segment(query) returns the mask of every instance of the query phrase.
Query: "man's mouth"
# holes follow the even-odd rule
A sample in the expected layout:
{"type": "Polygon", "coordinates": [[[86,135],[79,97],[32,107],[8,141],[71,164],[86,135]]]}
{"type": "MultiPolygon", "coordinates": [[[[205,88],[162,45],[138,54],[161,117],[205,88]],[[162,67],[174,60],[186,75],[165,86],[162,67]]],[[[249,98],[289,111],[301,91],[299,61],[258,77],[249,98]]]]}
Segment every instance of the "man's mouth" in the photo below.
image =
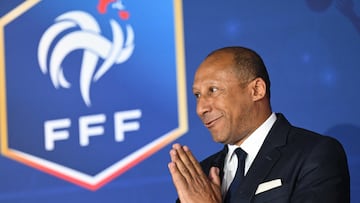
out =
{"type": "Polygon", "coordinates": [[[214,126],[216,122],[217,121],[222,117],[220,116],[213,118],[206,121],[204,121],[204,123],[205,127],[210,128],[214,126]]]}

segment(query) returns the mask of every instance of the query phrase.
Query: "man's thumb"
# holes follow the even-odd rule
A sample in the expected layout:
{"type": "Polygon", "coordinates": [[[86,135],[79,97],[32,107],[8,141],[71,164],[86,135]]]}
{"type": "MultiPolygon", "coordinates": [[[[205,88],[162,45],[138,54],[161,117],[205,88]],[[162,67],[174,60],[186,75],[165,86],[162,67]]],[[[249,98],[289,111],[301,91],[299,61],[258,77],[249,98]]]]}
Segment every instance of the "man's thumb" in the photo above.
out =
{"type": "Polygon", "coordinates": [[[219,173],[220,173],[220,169],[217,167],[211,167],[210,170],[209,174],[209,178],[211,181],[213,183],[219,186],[220,186],[221,183],[219,173]]]}

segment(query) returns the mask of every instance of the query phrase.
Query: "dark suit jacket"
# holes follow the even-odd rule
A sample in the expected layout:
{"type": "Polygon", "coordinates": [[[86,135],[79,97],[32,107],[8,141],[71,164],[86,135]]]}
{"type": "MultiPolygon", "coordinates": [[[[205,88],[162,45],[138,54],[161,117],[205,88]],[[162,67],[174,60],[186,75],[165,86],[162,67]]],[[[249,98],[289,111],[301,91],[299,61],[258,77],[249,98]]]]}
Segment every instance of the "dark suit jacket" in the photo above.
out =
{"type": "MultiPolygon", "coordinates": [[[[252,202],[256,203],[261,202],[281,203],[285,202],[312,203],[346,203],[350,202],[350,180],[347,163],[346,155],[340,143],[331,137],[322,136],[313,132],[292,126],[282,114],[277,114],[277,120],[265,140],[259,152],[238,189],[237,197],[231,202],[242,203],[252,202]],[[255,195],[257,189],[259,184],[276,179],[281,179],[282,185],[255,195]]],[[[222,171],[227,150],[225,146],[223,150],[205,159],[201,164],[205,173],[208,174],[211,166],[218,166],[222,171]]],[[[220,174],[222,180],[223,174],[220,174]]]]}

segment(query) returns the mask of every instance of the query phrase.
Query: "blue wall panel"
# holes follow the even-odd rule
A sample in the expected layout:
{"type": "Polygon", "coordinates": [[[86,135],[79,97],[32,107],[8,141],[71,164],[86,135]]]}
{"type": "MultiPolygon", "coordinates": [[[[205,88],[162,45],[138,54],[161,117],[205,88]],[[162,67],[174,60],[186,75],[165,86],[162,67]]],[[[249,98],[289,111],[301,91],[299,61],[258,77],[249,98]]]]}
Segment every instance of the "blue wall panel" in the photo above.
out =
{"type": "MultiPolygon", "coordinates": [[[[189,129],[187,133],[175,141],[189,146],[198,159],[202,159],[222,147],[214,142],[195,114],[195,100],[191,94],[193,74],[203,58],[211,51],[220,47],[237,45],[246,46],[255,50],[262,56],[268,69],[272,83],[272,106],[274,111],[284,113],[292,124],[338,138],[344,146],[347,153],[351,176],[351,202],[360,202],[360,149],[358,145],[360,141],[360,96],[358,92],[360,85],[360,2],[349,0],[333,0],[265,1],[255,0],[251,1],[231,0],[222,2],[213,0],[201,1],[183,0],[183,4],[188,114],[189,129]]],[[[177,196],[167,167],[170,145],[168,145],[157,152],[96,191],[91,191],[24,165],[0,155],[0,202],[18,203],[23,202],[129,202],[157,202],[172,202],[177,196]]],[[[1,0],[0,5],[0,16],[4,15],[22,1],[1,0]]],[[[157,36],[151,39],[161,43],[167,36],[157,36]]],[[[149,6],[145,7],[155,12],[162,8],[149,6]]],[[[38,25],[35,21],[30,27],[38,25]]],[[[162,53],[158,53],[157,56],[162,57],[162,53]]],[[[159,75],[163,74],[160,70],[159,75]]]]}

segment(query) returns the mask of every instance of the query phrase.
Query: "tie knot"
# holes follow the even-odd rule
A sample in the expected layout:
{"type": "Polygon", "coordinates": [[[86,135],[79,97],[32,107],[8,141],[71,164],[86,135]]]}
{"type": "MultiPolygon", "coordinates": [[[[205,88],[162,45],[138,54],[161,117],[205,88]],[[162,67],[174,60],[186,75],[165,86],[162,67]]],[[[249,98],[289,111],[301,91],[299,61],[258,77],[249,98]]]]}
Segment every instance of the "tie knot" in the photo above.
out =
{"type": "Polygon", "coordinates": [[[245,159],[247,155],[247,153],[239,147],[240,148],[235,149],[234,153],[236,154],[239,162],[243,160],[245,160],[245,159]]]}

